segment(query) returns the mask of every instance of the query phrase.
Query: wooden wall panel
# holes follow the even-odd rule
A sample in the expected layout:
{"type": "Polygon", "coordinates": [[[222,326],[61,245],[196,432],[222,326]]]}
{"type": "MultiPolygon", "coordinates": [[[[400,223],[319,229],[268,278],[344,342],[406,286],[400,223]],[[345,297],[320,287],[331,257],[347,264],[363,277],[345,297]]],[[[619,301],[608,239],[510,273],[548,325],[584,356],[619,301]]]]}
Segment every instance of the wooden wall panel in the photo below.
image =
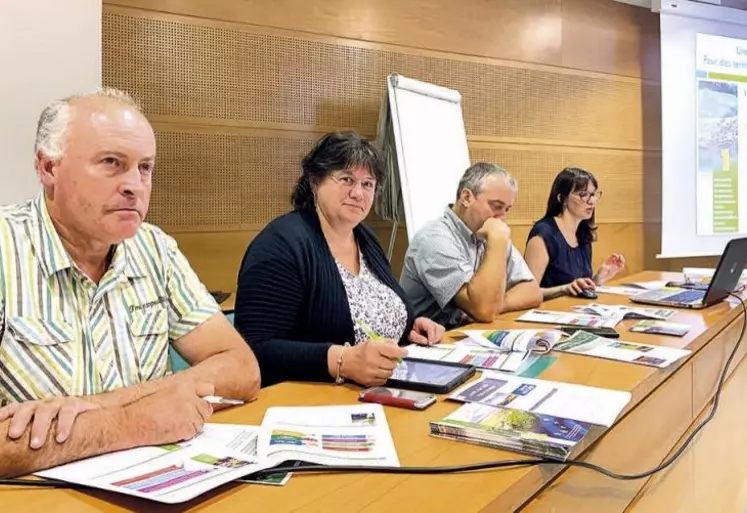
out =
{"type": "MultiPolygon", "coordinates": [[[[373,137],[386,74],[394,72],[457,89],[463,94],[464,113],[472,160],[488,160],[507,167],[520,181],[520,197],[511,219],[515,243],[522,251],[530,224],[542,214],[551,180],[562,167],[574,163],[596,173],[606,194],[599,208],[599,241],[595,246],[595,265],[607,254],[624,248],[630,271],[671,265],[654,259],[658,247],[660,207],[660,110],[658,72],[658,28],[651,12],[605,0],[521,0],[444,2],[436,0],[325,0],[318,2],[280,0],[273,4],[256,0],[105,0],[103,24],[103,84],[128,90],[140,100],[158,135],[159,152],[150,219],[174,234],[207,286],[233,291],[239,262],[246,246],[267,221],[288,210],[290,190],[300,170],[300,158],[321,132],[349,128],[373,137]]],[[[398,276],[406,245],[405,230],[399,230],[392,262],[398,276]]],[[[389,243],[389,224],[372,218],[373,226],[384,247],[389,243]]]]}
{"type": "Polygon", "coordinates": [[[506,168],[517,180],[519,185],[519,195],[511,214],[513,218],[522,223],[534,222],[544,216],[550,185],[559,171],[566,166],[576,166],[586,168],[594,174],[604,195],[597,208],[597,219],[598,223],[613,222],[642,222],[647,218],[644,206],[644,189],[646,173],[660,173],[661,156],[657,153],[650,153],[598,150],[581,150],[577,148],[524,146],[520,147],[497,147],[489,145],[470,145],[471,160],[492,162],[506,168]]]}
{"type": "Polygon", "coordinates": [[[305,0],[276,0],[270,4],[265,0],[106,0],[106,4],[133,7],[219,20],[280,28],[302,32],[332,35],[344,38],[385,43],[465,54],[560,65],[561,49],[560,0],[504,0],[496,1],[474,0],[446,1],[436,0],[326,0],[322,3],[305,0]]]}
{"type": "Polygon", "coordinates": [[[659,81],[660,74],[659,17],[649,9],[638,8],[615,1],[562,0],[563,37],[562,52],[562,64],[570,68],[585,69],[645,78],[659,81]]]}
{"type": "Polygon", "coordinates": [[[660,114],[658,86],[610,77],[598,77],[436,57],[314,41],[235,29],[196,25],[191,23],[104,13],[104,61],[127,63],[123,66],[105,66],[104,83],[132,92],[142,103],[148,116],[174,116],[239,122],[247,126],[260,126],[264,123],[284,123],[324,131],[347,126],[367,134],[375,134],[386,75],[396,73],[459,90],[463,96],[463,108],[467,134],[474,140],[493,139],[550,142],[584,146],[635,149],[661,147],[658,136],[644,140],[643,101],[649,106],[647,117],[655,120],[660,114]]]}
{"type": "Polygon", "coordinates": [[[259,229],[271,220],[290,209],[290,193],[300,174],[300,161],[314,143],[314,138],[288,138],[217,133],[159,132],[157,134],[158,152],[157,171],[154,176],[152,205],[148,214],[148,220],[170,231],[200,231],[222,229],[259,229]],[[182,197],[187,201],[173,201],[182,197]]]}

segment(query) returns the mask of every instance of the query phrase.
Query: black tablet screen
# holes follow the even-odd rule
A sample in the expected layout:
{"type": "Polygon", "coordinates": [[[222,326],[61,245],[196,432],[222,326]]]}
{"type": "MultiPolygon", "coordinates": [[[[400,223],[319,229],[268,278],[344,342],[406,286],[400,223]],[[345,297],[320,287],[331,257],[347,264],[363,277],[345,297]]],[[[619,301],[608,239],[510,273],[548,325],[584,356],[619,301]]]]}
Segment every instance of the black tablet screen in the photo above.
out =
{"type": "Polygon", "coordinates": [[[463,367],[446,366],[435,362],[414,361],[405,359],[396,366],[391,379],[406,382],[420,383],[436,385],[446,385],[466,371],[463,367]]]}

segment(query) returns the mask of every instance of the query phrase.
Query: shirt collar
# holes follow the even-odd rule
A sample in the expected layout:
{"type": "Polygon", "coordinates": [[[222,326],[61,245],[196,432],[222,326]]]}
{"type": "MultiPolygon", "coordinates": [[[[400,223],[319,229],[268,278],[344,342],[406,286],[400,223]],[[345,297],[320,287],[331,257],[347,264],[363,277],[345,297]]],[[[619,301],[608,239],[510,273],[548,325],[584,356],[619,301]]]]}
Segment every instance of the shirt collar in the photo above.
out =
{"type": "MultiPolygon", "coordinates": [[[[32,213],[32,229],[33,233],[32,240],[41,266],[47,277],[51,276],[63,270],[76,267],[64,246],[50,216],[43,193],[40,193],[33,202],[32,213]]],[[[118,274],[123,274],[129,278],[144,276],[144,272],[133,257],[130,250],[125,243],[116,244],[110,267],[118,274]]]]}
{"type": "Polygon", "coordinates": [[[123,275],[129,278],[136,278],[145,276],[144,272],[132,254],[132,248],[125,242],[116,245],[112,257],[110,266],[117,275],[123,275]]]}
{"type": "Polygon", "coordinates": [[[40,193],[33,202],[32,209],[32,235],[31,239],[35,247],[36,254],[47,277],[52,275],[60,271],[73,267],[73,263],[68,253],[64,247],[58,233],[55,228],[48,211],[43,193],[40,193]]]}
{"type": "Polygon", "coordinates": [[[453,210],[452,205],[446,207],[443,216],[447,224],[455,230],[463,239],[472,243],[473,244],[478,245],[481,241],[453,210]]]}

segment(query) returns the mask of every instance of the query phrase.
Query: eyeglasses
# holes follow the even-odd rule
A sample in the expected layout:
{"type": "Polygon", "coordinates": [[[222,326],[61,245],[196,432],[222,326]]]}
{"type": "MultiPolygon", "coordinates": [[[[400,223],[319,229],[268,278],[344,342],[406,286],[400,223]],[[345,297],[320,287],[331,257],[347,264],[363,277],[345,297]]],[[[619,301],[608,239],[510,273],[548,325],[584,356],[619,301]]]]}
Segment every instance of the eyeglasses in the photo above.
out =
{"type": "Polygon", "coordinates": [[[598,190],[594,192],[585,191],[574,193],[583,201],[590,204],[593,200],[600,201],[602,197],[602,190],[598,190]]]}
{"type": "Polygon", "coordinates": [[[368,179],[358,180],[351,176],[343,174],[338,176],[332,175],[328,176],[343,188],[349,190],[353,190],[358,183],[360,183],[362,191],[366,193],[371,193],[375,191],[377,184],[376,179],[368,179]]]}

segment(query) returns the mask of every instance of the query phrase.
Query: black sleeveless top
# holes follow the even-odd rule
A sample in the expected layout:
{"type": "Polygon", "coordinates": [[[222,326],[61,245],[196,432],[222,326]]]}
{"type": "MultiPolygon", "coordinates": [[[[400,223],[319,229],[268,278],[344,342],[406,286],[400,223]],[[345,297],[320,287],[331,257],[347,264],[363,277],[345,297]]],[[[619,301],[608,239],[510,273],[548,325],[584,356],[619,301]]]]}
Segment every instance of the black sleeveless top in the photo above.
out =
{"type": "Polygon", "coordinates": [[[592,264],[592,252],[591,243],[581,244],[574,248],[569,245],[559,228],[554,218],[544,218],[536,223],[529,233],[528,240],[539,235],[545,243],[549,256],[549,263],[540,282],[541,287],[548,288],[567,284],[578,278],[593,278],[592,264]]]}

